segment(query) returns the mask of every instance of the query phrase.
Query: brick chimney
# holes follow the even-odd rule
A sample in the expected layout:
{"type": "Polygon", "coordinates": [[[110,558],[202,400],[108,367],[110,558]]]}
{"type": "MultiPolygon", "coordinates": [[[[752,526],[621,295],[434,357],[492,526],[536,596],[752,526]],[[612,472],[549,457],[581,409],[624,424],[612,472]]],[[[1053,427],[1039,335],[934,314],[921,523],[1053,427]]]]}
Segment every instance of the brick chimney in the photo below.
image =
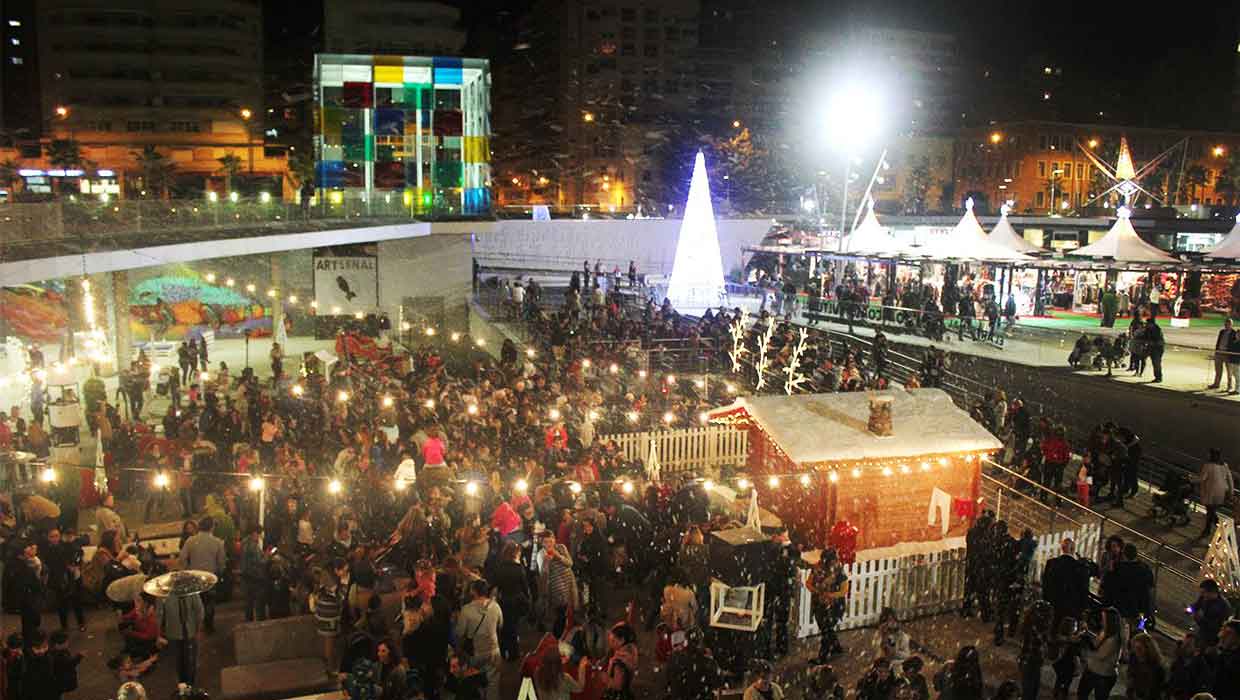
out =
{"type": "Polygon", "coordinates": [[[868,430],[877,437],[890,437],[893,433],[892,408],[893,396],[872,394],[869,399],[870,414],[868,424],[868,430]]]}

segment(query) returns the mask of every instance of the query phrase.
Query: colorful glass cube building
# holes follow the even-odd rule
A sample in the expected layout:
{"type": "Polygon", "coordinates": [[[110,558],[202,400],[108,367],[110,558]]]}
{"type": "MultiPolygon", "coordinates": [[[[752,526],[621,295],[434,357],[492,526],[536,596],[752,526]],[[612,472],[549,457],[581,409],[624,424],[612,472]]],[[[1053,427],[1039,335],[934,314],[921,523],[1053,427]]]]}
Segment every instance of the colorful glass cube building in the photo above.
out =
{"type": "Polygon", "coordinates": [[[351,200],[392,202],[397,197],[413,214],[433,216],[472,215],[490,213],[490,68],[486,59],[365,55],[318,54],[315,65],[317,184],[319,201],[336,203],[351,200]]]}

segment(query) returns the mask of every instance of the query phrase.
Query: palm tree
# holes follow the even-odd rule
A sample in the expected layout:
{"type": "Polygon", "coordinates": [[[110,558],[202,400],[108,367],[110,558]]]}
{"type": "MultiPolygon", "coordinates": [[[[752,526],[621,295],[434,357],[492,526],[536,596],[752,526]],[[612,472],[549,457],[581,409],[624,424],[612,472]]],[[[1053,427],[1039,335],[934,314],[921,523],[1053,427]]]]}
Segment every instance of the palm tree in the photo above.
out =
{"type": "Polygon", "coordinates": [[[161,197],[166,199],[169,193],[169,189],[175,170],[175,165],[170,161],[152,145],[146,145],[141,152],[132,153],[142,174],[143,188],[159,193],[161,197]]]}
{"type": "Polygon", "coordinates": [[[21,164],[10,158],[0,163],[0,184],[10,191],[9,201],[13,201],[13,189],[15,184],[19,178],[19,172],[21,164]]]}
{"type": "Polygon", "coordinates": [[[316,162],[312,153],[306,149],[293,152],[289,159],[286,175],[295,189],[300,189],[304,183],[313,181],[315,176],[316,162]]]}
{"type": "Polygon", "coordinates": [[[83,159],[79,142],[72,139],[55,139],[49,144],[48,153],[48,161],[53,168],[62,170],[79,169],[82,165],[83,159]]]}
{"type": "Polygon", "coordinates": [[[232,178],[242,170],[242,159],[231,153],[217,159],[221,166],[220,170],[223,172],[225,180],[225,190],[226,196],[232,192],[232,178]]]}
{"type": "Polygon", "coordinates": [[[1228,156],[1228,161],[1219,172],[1215,184],[1215,192],[1224,197],[1229,206],[1234,206],[1240,193],[1240,158],[1234,153],[1228,156]]]}

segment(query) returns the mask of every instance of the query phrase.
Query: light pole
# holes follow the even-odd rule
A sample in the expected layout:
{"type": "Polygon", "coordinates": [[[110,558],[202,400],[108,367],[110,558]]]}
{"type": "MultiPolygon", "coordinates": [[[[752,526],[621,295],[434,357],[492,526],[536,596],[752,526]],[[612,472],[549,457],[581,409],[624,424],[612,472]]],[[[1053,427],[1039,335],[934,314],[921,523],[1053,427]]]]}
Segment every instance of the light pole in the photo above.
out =
{"type": "Polygon", "coordinates": [[[1057,180],[1057,176],[1061,175],[1065,172],[1061,169],[1056,169],[1051,172],[1051,183],[1050,200],[1048,208],[1048,214],[1052,216],[1055,214],[1055,188],[1057,180]]]}
{"type": "Polygon", "coordinates": [[[253,113],[251,109],[243,107],[239,113],[244,123],[248,163],[249,171],[252,177],[254,171],[254,157],[251,128],[251,120],[253,113]]]}

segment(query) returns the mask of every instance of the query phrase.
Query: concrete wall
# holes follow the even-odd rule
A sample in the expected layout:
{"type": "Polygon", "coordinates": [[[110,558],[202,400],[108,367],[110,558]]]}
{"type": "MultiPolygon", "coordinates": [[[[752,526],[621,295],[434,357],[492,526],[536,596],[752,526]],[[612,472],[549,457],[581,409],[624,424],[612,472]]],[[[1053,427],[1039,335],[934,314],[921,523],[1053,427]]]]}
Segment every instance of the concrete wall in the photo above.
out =
{"type": "MultiPolygon", "coordinates": [[[[495,222],[489,230],[479,230],[474,242],[474,254],[483,265],[548,269],[580,269],[583,260],[603,259],[605,270],[617,266],[625,273],[630,259],[636,261],[640,273],[670,274],[681,223],[680,219],[645,219],[641,220],[555,220],[548,222],[525,220],[507,220],[495,222]]],[[[759,243],[771,226],[771,219],[720,219],[717,225],[725,275],[741,265],[743,247],[759,243]]]]}
{"type": "MultiPolygon", "coordinates": [[[[405,297],[441,297],[444,302],[445,321],[448,328],[466,330],[468,321],[466,310],[467,298],[471,291],[472,270],[469,233],[448,233],[421,237],[383,241],[379,242],[379,303],[381,308],[388,313],[394,325],[401,321],[400,306],[405,297]]],[[[415,323],[420,319],[405,319],[415,323]]]]}

